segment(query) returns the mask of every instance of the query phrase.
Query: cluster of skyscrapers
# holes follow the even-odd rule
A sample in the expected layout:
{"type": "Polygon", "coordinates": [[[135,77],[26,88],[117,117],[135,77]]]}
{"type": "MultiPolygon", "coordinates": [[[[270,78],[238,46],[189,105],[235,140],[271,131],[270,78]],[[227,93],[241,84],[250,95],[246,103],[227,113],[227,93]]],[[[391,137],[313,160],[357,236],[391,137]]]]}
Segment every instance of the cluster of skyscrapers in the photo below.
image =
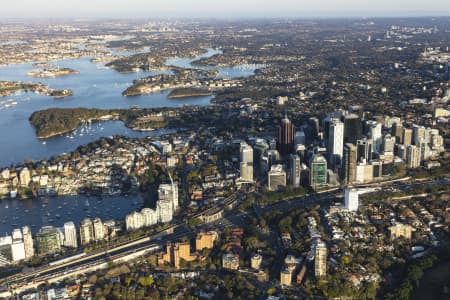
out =
{"type": "Polygon", "coordinates": [[[14,229],[11,236],[8,235],[0,238],[0,265],[4,265],[30,259],[36,254],[40,256],[57,253],[62,251],[62,247],[75,248],[79,245],[83,246],[95,241],[99,241],[105,239],[107,230],[104,223],[99,218],[95,218],[92,222],[90,219],[85,219],[81,222],[79,230],[79,238],[78,240],[77,228],[73,222],[66,222],[62,228],[58,228],[51,226],[44,226],[36,234],[34,240],[30,229],[27,225],[21,229],[14,229]]]}
{"type": "Polygon", "coordinates": [[[241,144],[240,159],[241,180],[253,181],[254,161],[259,164],[259,171],[266,172],[268,190],[273,191],[289,184],[296,187],[302,184],[310,184],[314,189],[328,184],[335,185],[341,183],[348,185],[366,183],[381,179],[383,176],[392,174],[395,165],[403,163],[410,168],[419,167],[423,161],[437,158],[444,149],[444,140],[437,129],[428,128],[413,124],[404,127],[400,118],[385,116],[376,116],[367,120],[364,113],[358,111],[352,112],[339,110],[327,115],[321,122],[315,117],[309,118],[306,123],[297,129],[286,114],[279,124],[276,140],[257,139],[250,141],[251,146],[246,143],[241,144]]]}

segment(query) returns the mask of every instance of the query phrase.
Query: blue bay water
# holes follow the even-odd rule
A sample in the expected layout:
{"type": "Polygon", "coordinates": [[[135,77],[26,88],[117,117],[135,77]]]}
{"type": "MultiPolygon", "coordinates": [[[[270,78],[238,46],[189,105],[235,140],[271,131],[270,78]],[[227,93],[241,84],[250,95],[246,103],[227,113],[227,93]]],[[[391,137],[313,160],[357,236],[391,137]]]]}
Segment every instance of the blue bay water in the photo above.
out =
{"type": "MultiPolygon", "coordinates": [[[[19,93],[8,97],[0,98],[0,101],[18,102],[16,106],[0,110],[0,168],[21,162],[27,159],[39,160],[75,150],[79,146],[94,141],[101,137],[120,135],[135,137],[156,136],[167,132],[165,130],[148,132],[137,132],[127,128],[120,121],[111,121],[93,124],[88,133],[73,135],[72,140],[65,135],[42,140],[36,138],[34,129],[28,120],[33,111],[56,107],[61,108],[75,108],[80,107],[105,109],[114,108],[128,108],[134,104],[142,108],[163,107],[177,107],[185,105],[209,105],[212,96],[172,100],[167,98],[169,91],[134,97],[124,97],[120,94],[136,79],[146,76],[157,74],[159,72],[147,72],[120,74],[111,69],[104,68],[102,64],[91,63],[88,58],[54,61],[50,63],[56,67],[67,67],[79,71],[79,74],[52,78],[33,78],[26,75],[30,70],[37,69],[31,64],[19,64],[0,67],[0,80],[35,82],[41,82],[55,89],[72,89],[75,95],[64,99],[57,99],[32,93],[19,93]]],[[[142,200],[138,195],[126,197],[107,197],[100,199],[82,196],[27,200],[6,200],[0,203],[0,236],[20,226],[31,225],[34,233],[43,225],[61,226],[68,221],[74,221],[77,225],[85,216],[122,220],[126,214],[142,207],[142,200]],[[108,211],[100,209],[84,209],[85,200],[95,203],[98,208],[108,207],[108,211]]],[[[221,78],[230,78],[250,76],[255,72],[253,68],[218,68],[221,78]]],[[[207,53],[195,58],[175,58],[168,60],[167,64],[183,67],[192,67],[190,63],[196,59],[213,55],[221,51],[209,49],[207,53]]]]}

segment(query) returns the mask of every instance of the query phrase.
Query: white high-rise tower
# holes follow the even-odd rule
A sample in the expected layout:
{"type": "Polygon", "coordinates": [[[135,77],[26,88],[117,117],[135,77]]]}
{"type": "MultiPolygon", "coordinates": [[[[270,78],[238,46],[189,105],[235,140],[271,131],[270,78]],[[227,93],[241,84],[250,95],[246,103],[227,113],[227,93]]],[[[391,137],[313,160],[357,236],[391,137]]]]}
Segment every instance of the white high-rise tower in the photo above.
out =
{"type": "Polygon", "coordinates": [[[331,119],[329,130],[328,148],[329,158],[330,164],[334,167],[338,167],[341,165],[343,153],[344,135],[344,123],[337,119],[331,119]]]}
{"type": "Polygon", "coordinates": [[[241,161],[240,166],[240,176],[243,180],[251,182],[253,181],[253,148],[247,144],[241,144],[240,151],[240,157],[241,161]]]}
{"type": "Polygon", "coordinates": [[[72,222],[68,222],[64,224],[64,246],[73,248],[77,248],[78,247],[77,238],[76,228],[74,223],[72,222]]]}

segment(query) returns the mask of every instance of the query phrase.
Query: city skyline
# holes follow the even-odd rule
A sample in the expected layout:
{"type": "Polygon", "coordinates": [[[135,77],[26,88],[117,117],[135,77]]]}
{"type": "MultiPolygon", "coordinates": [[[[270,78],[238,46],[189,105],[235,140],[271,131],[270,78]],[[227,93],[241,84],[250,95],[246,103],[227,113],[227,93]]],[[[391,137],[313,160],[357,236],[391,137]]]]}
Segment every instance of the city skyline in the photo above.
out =
{"type": "Polygon", "coordinates": [[[188,2],[179,0],[162,1],[158,0],[150,2],[143,0],[132,0],[127,2],[115,0],[110,1],[98,0],[88,2],[69,0],[62,1],[44,0],[22,0],[16,1],[6,0],[0,13],[2,18],[79,18],[83,17],[92,18],[153,18],[157,17],[164,18],[275,18],[283,17],[294,18],[372,17],[391,17],[398,16],[402,17],[421,16],[442,16],[449,15],[450,11],[445,0],[434,0],[426,2],[416,0],[412,1],[401,0],[394,3],[386,0],[376,1],[371,0],[362,2],[354,0],[341,0],[337,2],[332,0],[306,1],[283,0],[279,1],[271,0],[264,1],[264,5],[255,0],[238,1],[234,0],[228,1],[226,6],[211,1],[197,0],[188,2]]]}

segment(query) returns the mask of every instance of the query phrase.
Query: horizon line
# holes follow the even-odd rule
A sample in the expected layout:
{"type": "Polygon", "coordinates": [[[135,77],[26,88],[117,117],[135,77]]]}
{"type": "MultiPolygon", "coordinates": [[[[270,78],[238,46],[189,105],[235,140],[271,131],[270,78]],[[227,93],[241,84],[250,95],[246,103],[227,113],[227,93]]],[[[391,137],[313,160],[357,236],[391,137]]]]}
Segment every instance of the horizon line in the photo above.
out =
{"type": "Polygon", "coordinates": [[[373,19],[391,19],[400,18],[409,19],[432,18],[450,18],[450,14],[446,15],[431,15],[426,14],[422,15],[375,15],[371,16],[357,15],[342,16],[338,15],[335,16],[331,15],[303,16],[226,16],[217,17],[211,16],[134,16],[59,16],[41,16],[4,17],[0,14],[1,19],[0,23],[9,20],[76,20],[80,19],[97,20],[159,20],[163,19],[184,20],[237,20],[241,21],[250,20],[307,20],[328,19],[332,20],[373,19]]]}

